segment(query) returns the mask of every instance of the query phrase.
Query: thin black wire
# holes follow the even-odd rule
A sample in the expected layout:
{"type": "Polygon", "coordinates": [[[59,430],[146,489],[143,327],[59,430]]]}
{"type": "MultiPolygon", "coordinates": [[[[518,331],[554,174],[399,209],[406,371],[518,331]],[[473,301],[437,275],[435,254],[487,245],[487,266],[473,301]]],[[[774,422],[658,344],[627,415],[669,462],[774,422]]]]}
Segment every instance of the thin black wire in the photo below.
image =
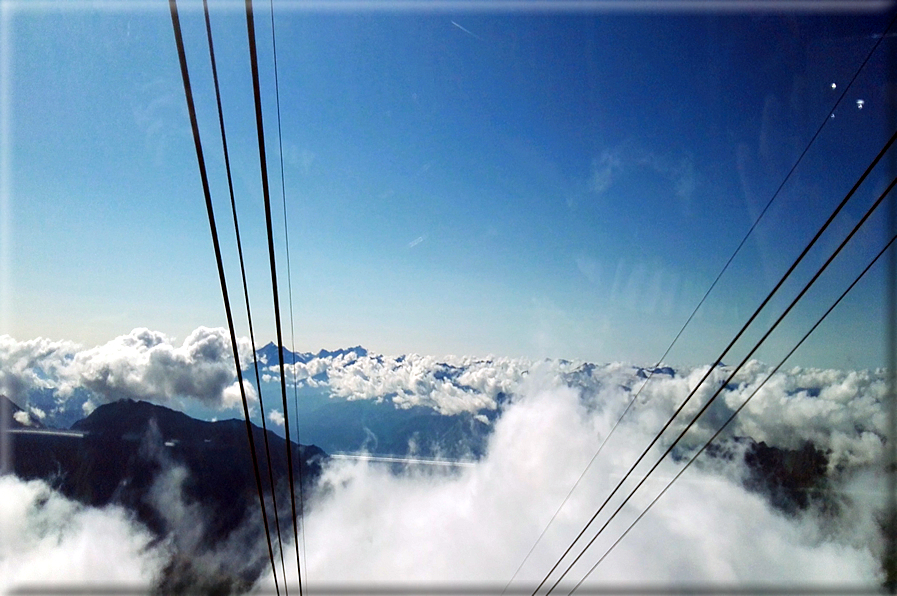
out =
{"type": "Polygon", "coordinates": [[[277,284],[276,267],[267,165],[263,123],[255,32],[252,4],[252,0],[245,0],[247,27],[253,85],[261,174],[266,221],[267,239],[271,274],[277,343],[279,354],[279,362],[286,442],[286,448],[292,516],[297,565],[297,573],[301,587],[301,565],[299,553],[299,545],[292,454],[289,426],[289,418],[287,405],[281,320],[277,284]]]}
{"type": "MultiPolygon", "coordinates": [[[[886,345],[887,395],[889,425],[884,462],[888,489],[885,505],[886,517],[886,532],[885,547],[883,556],[885,575],[884,587],[890,593],[897,591],[897,525],[897,446],[897,251],[892,251],[887,265],[888,269],[885,295],[887,335],[886,345]]],[[[888,226],[888,233],[897,235],[897,198],[893,197],[889,203],[888,226]]],[[[890,73],[897,71],[897,52],[892,47],[888,61],[890,73]]],[[[891,106],[889,120],[892,127],[897,127],[897,111],[891,106]]],[[[892,174],[897,175],[897,154],[892,154],[890,162],[892,174]]],[[[888,98],[892,103],[895,99],[894,89],[892,85],[888,98]]]]}
{"type": "MultiPolygon", "coordinates": [[[[884,191],[825,262],[761,338],[725,380],[700,410],[694,416],[636,486],[610,516],[603,525],[548,591],[546,595],[550,594],[559,583],[585,553],[603,531],[671,451],[715,400],[734,377],[802,298],[881,203],[897,183],[897,178],[894,178],[884,191]]],[[[659,438],[659,435],[651,443],[652,447],[659,438]]],[[[622,481],[614,490],[611,497],[621,485],[622,481]]],[[[677,416],[676,412],[670,422],[677,416]]]]}
{"type": "MultiPolygon", "coordinates": [[[[827,113],[814,134],[771,197],[761,212],[726,263],[675,337],[654,368],[659,366],[667,356],[720,279],[746,242],[795,171],[830,119],[830,115],[837,109],[857,78],[880,45],[885,38],[887,33],[897,20],[897,12],[892,19],[860,65],[832,107],[827,113]]],[[[642,386],[644,386],[654,373],[653,368],[642,386]]]]}
{"type": "Polygon", "coordinates": [[[832,107],[827,112],[820,125],[769,200],[707,290],[656,364],[649,370],[646,378],[601,443],[593,456],[547,524],[504,588],[508,588],[524,566],[547,531],[595,461],[607,442],[653,376],[656,370],[663,362],[716,286],[719,281],[776,199],[830,119],[830,115],[837,109],[865,66],[874,54],[897,19],[896,13],[872,47],[832,107]]]}
{"type": "Polygon", "coordinates": [[[284,580],[284,591],[288,596],[288,588],[284,558],[282,534],[279,521],[276,492],[270,448],[264,408],[262,391],[251,312],[247,280],[232,179],[219,84],[208,6],[208,0],[203,0],[203,6],[216,99],[226,172],[241,272],[243,290],[246,307],[256,383],[259,402],[269,480],[271,488],[272,502],[283,576],[284,580]]]}
{"type": "Polygon", "coordinates": [[[275,589],[279,595],[274,557],[257,457],[240,362],[236,336],[227,287],[205,164],[188,71],[176,0],[169,0],[169,4],[185,94],[191,125],[211,232],[222,294],[229,330],[238,381],[240,388],[248,441],[249,445],[264,526],[270,561],[275,580],[275,589]]]}
{"type": "MultiPolygon", "coordinates": [[[[715,361],[719,364],[781,287],[861,185],[897,139],[896,131],[886,143],[851,189],[779,281],[715,361]]],[[[610,500],[616,493],[638,465],[708,378],[716,367],[711,366],[694,388],[620,481],[546,575],[533,593],[534,596],[587,530],[610,500]]]]}
{"type": "MultiPolygon", "coordinates": [[[[279,153],[284,227],[290,321],[292,360],[294,377],[293,388],[296,437],[296,442],[301,448],[298,403],[298,387],[295,380],[295,343],[294,320],[291,277],[291,267],[286,205],[281,116],[279,93],[279,85],[273,0],[270,0],[272,43],[277,120],[279,153]]],[[[299,475],[299,505],[300,517],[304,515],[304,496],[301,450],[298,467],[299,475]]],[[[300,529],[303,546],[303,555],[307,558],[307,549],[305,541],[305,522],[304,517],[300,529]]],[[[306,560],[306,587],[309,580],[307,573],[308,569],[306,560]]],[[[300,580],[300,596],[302,592],[302,585],[300,580]]]]}
{"type": "Polygon", "coordinates": [[[568,594],[572,594],[599,565],[666,492],[723,431],[765,384],[786,362],[866,274],[897,240],[896,234],[889,241],[847,288],[795,345],[723,424],[690,459],[678,473],[672,478],[658,495],[653,499],[642,513],[636,518],[574,587],[568,594]]]}

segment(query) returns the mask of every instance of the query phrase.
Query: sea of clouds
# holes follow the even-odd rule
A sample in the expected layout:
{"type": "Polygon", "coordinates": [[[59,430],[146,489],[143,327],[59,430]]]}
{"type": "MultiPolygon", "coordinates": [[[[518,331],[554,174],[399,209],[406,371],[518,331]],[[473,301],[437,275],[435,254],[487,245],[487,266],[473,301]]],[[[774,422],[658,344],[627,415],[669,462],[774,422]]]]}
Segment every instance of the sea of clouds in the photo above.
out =
{"type": "MultiPolygon", "coordinates": [[[[518,587],[539,581],[707,371],[710,379],[685,408],[686,419],[673,425],[597,520],[601,525],[690,418],[729,375],[727,367],[648,370],[624,363],[597,364],[494,358],[359,355],[351,352],[286,366],[289,381],[328,388],[334,399],[369,399],[393,403],[397,409],[425,405],[443,414],[497,412],[484,456],[471,466],[449,470],[410,466],[402,470],[362,461],[333,460],[327,465],[304,520],[304,575],[313,586],[329,583],[470,583],[518,587]],[[612,431],[636,393],[631,409],[612,431]]],[[[725,437],[747,437],[784,449],[800,449],[808,440],[828,455],[827,504],[785,515],[765,495],[745,489],[746,470],[737,442],[728,440],[729,458],[703,455],[590,575],[586,584],[641,582],[734,584],[881,583],[884,481],[882,460],[886,424],[884,370],[852,371],[789,368],[766,379],[772,367],[752,361],[735,376],[676,451],[678,457],[661,464],[569,574],[570,586],[580,579],[695,452],[745,399],[757,392],[731,425],[725,437]]],[[[30,391],[52,391],[60,406],[78,390],[87,391],[86,412],[100,403],[129,397],[169,405],[191,400],[224,410],[239,402],[229,338],[224,330],[200,328],[179,344],[164,335],[141,328],[97,348],[83,349],[73,343],[0,337],[0,391],[27,409],[30,391]]],[[[159,544],[122,508],[91,509],[64,498],[42,481],[24,482],[9,476],[0,479],[0,590],[46,582],[97,582],[152,583],[170,557],[171,544],[159,544]]],[[[248,364],[252,352],[245,341],[240,344],[241,361],[248,364]]],[[[274,588],[270,572],[259,580],[260,587],[274,588]]],[[[296,560],[288,558],[288,577],[295,578],[296,560]]]]}

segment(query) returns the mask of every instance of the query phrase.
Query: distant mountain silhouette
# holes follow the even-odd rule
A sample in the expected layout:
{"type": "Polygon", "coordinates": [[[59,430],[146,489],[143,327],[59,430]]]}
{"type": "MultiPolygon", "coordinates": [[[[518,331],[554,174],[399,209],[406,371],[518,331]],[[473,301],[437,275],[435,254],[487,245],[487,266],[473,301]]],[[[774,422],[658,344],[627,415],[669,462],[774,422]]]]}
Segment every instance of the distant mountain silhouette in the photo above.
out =
{"type": "Polygon", "coordinates": [[[645,379],[652,375],[666,375],[672,377],[676,377],[676,371],[671,367],[665,366],[663,367],[647,368],[647,369],[639,367],[636,373],[639,378],[645,379]]]}
{"type": "MultiPolygon", "coordinates": [[[[292,352],[288,349],[284,347],[282,350],[285,364],[302,363],[307,363],[316,358],[335,357],[343,356],[353,352],[360,357],[368,356],[367,350],[359,345],[351,348],[338,349],[334,351],[330,351],[322,349],[316,355],[310,352],[298,353],[292,352]]],[[[256,351],[261,362],[264,362],[266,366],[273,366],[280,363],[280,357],[278,347],[272,342],[269,343],[256,351]]]]}
{"type": "MultiPolygon", "coordinates": [[[[268,565],[267,548],[259,549],[264,534],[244,420],[200,421],[171,409],[141,401],[125,400],[97,407],[93,413],[72,425],[72,430],[84,432],[84,437],[13,433],[14,472],[23,479],[44,479],[66,496],[94,508],[118,503],[134,513],[158,538],[172,543],[172,558],[157,586],[161,592],[238,590],[247,588],[268,565]],[[230,563],[211,564],[211,553],[220,551],[222,543],[238,539],[248,554],[237,568],[230,563]],[[170,508],[165,499],[176,499],[179,488],[181,505],[170,508]],[[188,515],[174,515],[171,511],[186,511],[188,515]],[[197,535],[188,540],[186,534],[197,535]]],[[[285,448],[285,440],[268,430],[281,530],[292,534],[285,448]]],[[[302,478],[303,494],[310,495],[327,454],[315,446],[298,446],[293,444],[294,479],[302,478]]],[[[274,526],[262,428],[252,427],[273,534],[274,526]]],[[[10,402],[14,412],[22,410],[10,402]]],[[[301,508],[297,491],[297,511],[301,508]]]]}

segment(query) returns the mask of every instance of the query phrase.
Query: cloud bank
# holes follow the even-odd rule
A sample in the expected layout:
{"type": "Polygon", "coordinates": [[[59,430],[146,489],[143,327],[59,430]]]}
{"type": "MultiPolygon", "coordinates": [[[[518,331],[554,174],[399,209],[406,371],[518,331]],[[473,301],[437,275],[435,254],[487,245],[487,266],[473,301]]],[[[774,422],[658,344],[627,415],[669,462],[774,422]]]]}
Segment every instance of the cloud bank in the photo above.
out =
{"type": "MultiPolygon", "coordinates": [[[[8,336],[0,336],[0,391],[15,401],[26,401],[29,392],[42,389],[55,391],[59,401],[67,399],[78,389],[86,390],[92,396],[90,405],[123,399],[145,400],[165,404],[180,398],[197,401],[211,407],[228,408],[240,403],[239,385],[235,383],[235,370],[229,335],[225,329],[199,327],[179,345],[164,334],[146,329],[137,329],[97,347],[85,349],[71,342],[55,342],[43,339],[19,342],[8,336]]],[[[241,363],[252,359],[248,340],[241,340],[239,344],[241,363]]],[[[248,382],[243,385],[255,396],[248,382]]]]}
{"type": "MultiPolygon", "coordinates": [[[[351,400],[366,399],[391,403],[400,408],[425,405],[445,415],[498,410],[503,398],[510,401],[527,386],[529,375],[536,373],[558,388],[574,388],[589,407],[602,408],[609,403],[626,403],[639,393],[629,418],[645,433],[657,431],[709,371],[707,366],[685,369],[661,368],[647,380],[650,371],[624,363],[594,364],[556,360],[535,362],[522,359],[456,357],[440,360],[429,356],[409,355],[392,359],[377,355],[358,357],[352,353],[286,366],[288,380],[328,388],[332,396],[351,400]]],[[[796,449],[809,439],[820,449],[833,452],[829,462],[832,469],[845,465],[855,466],[876,463],[887,429],[886,412],[882,405],[887,388],[884,370],[850,371],[796,368],[778,372],[766,381],[773,367],[752,360],[735,377],[686,438],[685,446],[696,446],[709,438],[734,410],[756,391],[757,393],[732,424],[732,433],[788,449],[796,449]]],[[[672,430],[682,429],[686,421],[699,410],[732,371],[727,367],[717,367],[684,409],[683,423],[674,424],[672,430]]]]}
{"type": "MultiPolygon", "coordinates": [[[[309,587],[331,583],[439,585],[458,581],[503,587],[515,572],[625,407],[625,399],[606,399],[600,408],[582,398],[581,390],[558,386],[551,372],[530,374],[516,399],[496,422],[485,457],[474,466],[447,473],[409,469],[400,475],[371,463],[334,461],[326,471],[305,526],[309,587]]],[[[880,581],[880,539],[875,514],[883,481],[868,466],[852,468],[837,481],[838,514],[811,509],[790,517],[773,508],[763,495],[745,490],[741,481],[745,472],[742,460],[708,459],[687,472],[587,581],[594,586],[603,583],[663,583],[742,584],[760,581],[781,585],[804,586],[809,582],[875,584],[880,581]]],[[[658,430],[637,415],[624,420],[514,580],[516,586],[535,586],[658,430]]],[[[685,462],[670,462],[658,469],[657,478],[647,483],[571,573],[570,578],[577,581],[685,462]]],[[[653,395],[649,401],[658,419],[667,405],[663,396],[653,395]]]]}
{"type": "Polygon", "coordinates": [[[468,357],[457,358],[441,361],[433,357],[412,354],[391,360],[376,356],[355,357],[350,356],[331,359],[326,368],[329,385],[334,396],[350,399],[388,400],[400,408],[419,406],[430,407],[442,414],[448,415],[496,408],[499,394],[513,391],[532,364],[524,360],[502,359],[480,360],[468,357]]]}
{"type": "MultiPolygon", "coordinates": [[[[517,398],[533,372],[559,388],[573,388],[590,408],[602,409],[608,403],[627,403],[636,392],[640,393],[629,417],[645,432],[654,432],[667,420],[707,371],[707,367],[683,369],[662,368],[646,384],[647,370],[623,363],[593,364],[560,360],[530,361],[526,359],[457,357],[438,358],[413,354],[393,358],[373,354],[339,351],[285,366],[288,382],[322,388],[332,399],[367,400],[391,404],[397,408],[428,407],[443,415],[496,413],[504,404],[517,398]]],[[[96,348],[84,349],[72,343],[40,339],[21,342],[0,335],[0,391],[29,410],[28,395],[36,391],[52,391],[60,404],[79,391],[89,396],[88,409],[96,404],[126,398],[176,406],[192,401],[214,409],[227,409],[240,405],[240,392],[235,380],[229,337],[226,330],[199,327],[179,344],[161,333],[140,328],[96,348]]],[[[778,373],[764,385],[732,426],[732,433],[793,450],[809,439],[820,449],[831,451],[830,468],[874,464],[886,431],[886,414],[881,405],[886,387],[884,371],[849,371],[794,368],[778,373]]],[[[705,440],[766,378],[771,367],[752,361],[737,374],[686,440],[687,447],[705,440]]],[[[717,368],[683,413],[695,413],[729,372],[725,367],[717,368]]],[[[241,362],[248,367],[252,354],[246,339],[240,340],[241,362]]],[[[276,365],[263,368],[266,379],[277,380],[280,371],[276,365]]],[[[243,383],[250,399],[257,399],[248,378],[243,383]]]]}

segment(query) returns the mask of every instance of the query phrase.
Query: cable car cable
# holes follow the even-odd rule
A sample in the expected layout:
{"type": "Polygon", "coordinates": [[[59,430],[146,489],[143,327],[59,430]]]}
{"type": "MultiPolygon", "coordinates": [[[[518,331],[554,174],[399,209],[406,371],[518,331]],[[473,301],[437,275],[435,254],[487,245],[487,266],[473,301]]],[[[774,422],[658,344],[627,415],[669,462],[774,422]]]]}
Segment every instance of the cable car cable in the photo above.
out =
{"type": "MultiPolygon", "coordinates": [[[[685,427],[635,487],[605,522],[595,535],[586,545],[553,585],[546,594],[550,594],[563,578],[572,568],[625,505],[696,422],[715,400],[726,386],[753,355],[756,351],[813,285],[860,228],[872,214],[897,183],[897,178],[894,178],[872,206],[867,211],[851,231],[788,306],[750,351],[734,369],[710,398],[685,427]]],[[[622,485],[625,478],[617,486],[602,506],[602,509],[611,497],[622,485]]],[[[665,426],[664,431],[681,410],[681,407],[665,426]]],[[[659,434],[652,442],[649,449],[656,443],[660,436],[659,434]]],[[[634,465],[625,476],[628,477],[635,467],[634,465]]],[[[688,399],[695,393],[694,389],[688,399]]]]}
{"type": "Polygon", "coordinates": [[[684,466],[667,484],[663,489],[649,504],[597,561],[568,594],[572,594],[611,552],[678,479],[725,429],[747,404],[798,349],[856,285],[897,240],[896,234],[881,250],[838,298],[803,336],[798,342],[774,368],[722,425],[689,460],[684,466]]]}
{"type": "Polygon", "coordinates": [[[275,590],[279,595],[279,589],[273,551],[256,451],[249,414],[236,337],[227,289],[226,281],[207,175],[190,82],[176,0],[169,0],[169,4],[187,105],[205,200],[213,243],[222,294],[243,406],[247,435],[264,526],[270,561],[275,580],[275,590]]]}
{"type": "Polygon", "coordinates": [[[243,290],[247,313],[248,326],[253,357],[253,363],[260,410],[269,482],[271,489],[272,503],[283,577],[285,594],[288,594],[283,547],[283,543],[277,504],[276,487],[273,475],[273,468],[264,408],[262,391],[251,312],[247,280],[232,179],[220,91],[208,6],[208,0],[203,0],[203,7],[216,100],[228,186],[240,266],[243,290]]]}
{"type": "MultiPolygon", "coordinates": [[[[727,354],[781,287],[839,213],[891,147],[897,139],[897,131],[890,138],[857,181],[778,282],[716,360],[717,364],[723,361],[727,354]]],[[[671,424],[715,369],[713,365],[705,374],[639,457],[557,561],[533,593],[534,596],[582,536],[639,463],[671,424]]]]}
{"type": "Polygon", "coordinates": [[[528,552],[502,591],[503,596],[532,554],[556,518],[597,458],[606,444],[654,374],[655,370],[659,367],[675,345],[728,268],[745,244],[795,171],[830,119],[830,115],[837,109],[864,68],[897,20],[897,14],[894,15],[857,69],[846,86],[824,118],[807,144],[771,197],[696,306],[655,365],[649,370],[646,378],[609,431],[588,463],[528,552]]]}
{"type": "MultiPolygon", "coordinates": [[[[298,388],[295,377],[295,339],[290,257],[287,210],[286,205],[282,133],[276,39],[273,0],[270,0],[270,5],[272,44],[278,139],[283,214],[288,293],[291,339],[291,350],[293,354],[293,388],[296,442],[300,450],[300,455],[298,464],[299,486],[299,516],[303,518],[303,522],[300,526],[300,530],[303,547],[302,552],[307,557],[305,541],[304,498],[303,477],[298,406],[298,388]]],[[[302,596],[301,575],[299,589],[302,596]]],[[[306,558],[306,583],[308,582],[306,558]]],[[[297,542],[297,558],[299,554],[297,542]]],[[[288,415],[285,409],[284,416],[288,415]]],[[[287,440],[291,440],[288,435],[287,440]]]]}
{"type": "Polygon", "coordinates": [[[260,90],[259,74],[252,0],[245,0],[246,17],[252,77],[259,151],[260,166],[266,222],[267,238],[272,287],[277,342],[279,358],[280,379],[285,429],[287,462],[294,538],[297,560],[297,572],[301,586],[301,564],[299,554],[297,518],[292,453],[289,428],[289,417],[287,405],[281,318],[277,283],[276,266],[266,152],[260,90]]]}

